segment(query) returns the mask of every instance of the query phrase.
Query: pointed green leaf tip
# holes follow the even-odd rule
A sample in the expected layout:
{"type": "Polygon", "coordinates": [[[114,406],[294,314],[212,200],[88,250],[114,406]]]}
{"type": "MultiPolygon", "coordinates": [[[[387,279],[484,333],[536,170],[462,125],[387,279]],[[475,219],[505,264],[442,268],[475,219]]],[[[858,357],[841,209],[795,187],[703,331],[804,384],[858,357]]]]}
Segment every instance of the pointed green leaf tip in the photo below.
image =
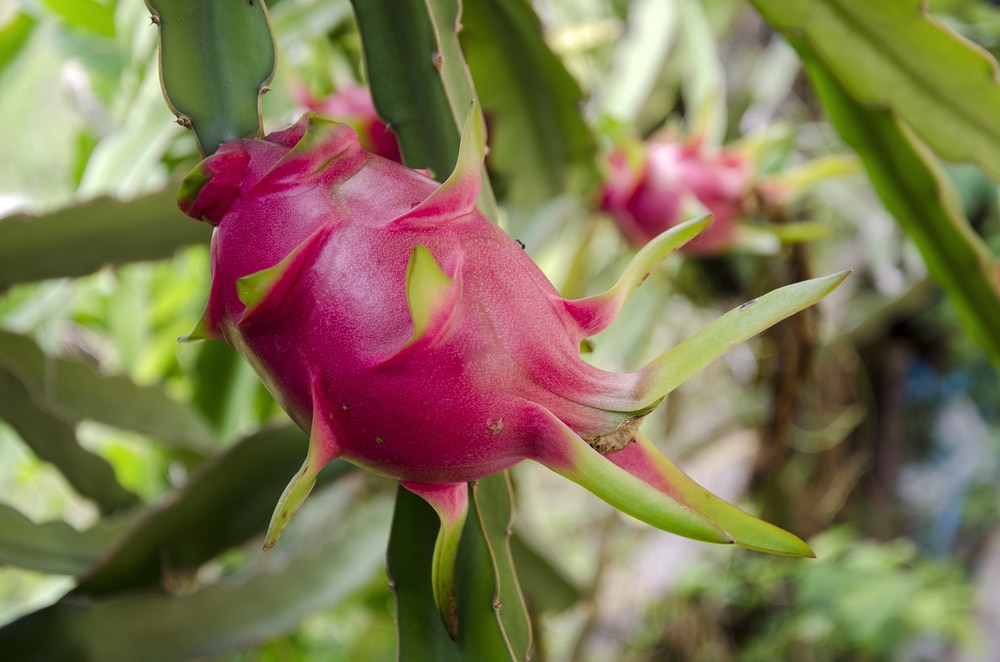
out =
{"type": "Polygon", "coordinates": [[[237,293],[240,300],[246,307],[243,318],[244,320],[263,304],[269,294],[280,281],[288,269],[287,258],[276,266],[238,279],[237,284],[237,293]]]}
{"type": "Polygon", "coordinates": [[[712,218],[710,214],[682,223],[660,234],[644,246],[629,263],[616,283],[607,292],[580,299],[564,301],[565,308],[577,324],[583,337],[592,336],[607,328],[657,264],[707,228],[712,218]]]}
{"type": "Polygon", "coordinates": [[[278,263],[274,266],[237,279],[237,294],[239,299],[246,307],[238,324],[243,324],[253,317],[259,315],[273,305],[281,302],[297,280],[300,273],[310,265],[315,254],[323,246],[333,229],[324,226],[309,237],[278,263]]]}
{"type": "Polygon", "coordinates": [[[635,403],[636,409],[652,406],[685,381],[733,347],[770,327],[780,321],[818,302],[843,282],[851,272],[846,271],[782,287],[731,310],[695,334],[652,361],[639,371],[640,380],[635,403]]]}
{"type": "Polygon", "coordinates": [[[194,343],[206,340],[218,340],[222,339],[222,335],[216,330],[211,327],[210,323],[206,319],[207,313],[200,319],[193,330],[186,335],[179,338],[177,342],[184,343],[194,343]]]}
{"type": "MultiPolygon", "coordinates": [[[[730,535],[734,543],[749,549],[778,555],[798,557],[815,557],[812,549],[796,536],[749,514],[713,494],[698,484],[657,450],[652,442],[641,432],[636,438],[634,448],[628,448],[632,455],[643,459],[647,467],[645,479],[653,478],[653,482],[661,480],[679,495],[683,503],[730,535]]],[[[608,459],[616,460],[612,453],[608,459]]]]}
{"type": "Polygon", "coordinates": [[[270,521],[263,546],[264,550],[269,550],[276,544],[284,529],[315,486],[317,476],[322,466],[315,461],[311,447],[306,461],[286,487],[278,503],[270,521]]]}
{"type": "Polygon", "coordinates": [[[406,295],[414,326],[413,334],[407,345],[411,344],[426,336],[432,328],[436,317],[450,304],[453,282],[438,265],[430,251],[418,243],[414,248],[407,270],[406,281],[406,295]]]}
{"type": "Polygon", "coordinates": [[[273,513],[264,541],[264,549],[269,550],[276,544],[282,532],[309,495],[315,485],[319,472],[333,459],[341,455],[342,449],[324,413],[323,396],[318,380],[314,378],[312,385],[313,414],[306,460],[286,487],[273,513]]]}
{"type": "Polygon", "coordinates": [[[201,191],[212,178],[212,176],[207,170],[202,162],[195,167],[182,181],[177,194],[177,200],[179,208],[186,213],[195,206],[198,197],[201,191]]]}
{"type": "Polygon", "coordinates": [[[472,99],[462,132],[459,152],[454,170],[448,181],[454,179],[473,178],[478,180],[480,169],[485,160],[486,148],[485,122],[480,105],[476,99],[472,99]]]}
{"type": "Polygon", "coordinates": [[[452,218],[475,211],[477,199],[482,189],[482,168],[485,156],[485,123],[478,103],[473,100],[463,129],[459,153],[452,173],[443,184],[421,203],[401,216],[397,220],[411,222],[435,222],[452,218]]]}
{"type": "Polygon", "coordinates": [[[440,526],[433,553],[432,564],[432,592],[441,619],[452,640],[458,640],[459,628],[457,610],[456,579],[456,561],[463,528],[468,512],[468,488],[466,483],[440,484],[426,484],[405,482],[401,484],[407,489],[425,499],[434,509],[440,519],[440,526]]]}

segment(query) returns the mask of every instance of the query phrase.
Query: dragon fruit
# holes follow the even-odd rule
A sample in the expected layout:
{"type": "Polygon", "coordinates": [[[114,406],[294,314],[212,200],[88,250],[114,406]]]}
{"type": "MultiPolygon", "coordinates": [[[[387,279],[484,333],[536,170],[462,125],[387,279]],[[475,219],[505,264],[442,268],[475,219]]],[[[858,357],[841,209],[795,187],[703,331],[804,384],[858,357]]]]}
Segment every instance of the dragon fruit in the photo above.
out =
{"type": "Polygon", "coordinates": [[[724,317],[642,369],[625,375],[598,369],[579,358],[580,341],[607,327],[653,266],[706,226],[707,218],[679,225],[641,249],[611,290],[580,300],[563,300],[522,248],[476,209],[484,151],[482,118],[474,105],[454,172],[444,184],[361,149],[353,129],[311,114],[266,138],[229,141],[185,178],[178,203],[185,213],[215,225],[212,243],[212,285],[206,310],[191,339],[225,339],[246,357],[283,408],[311,436],[307,458],[279,502],[264,545],[270,547],[313,486],[318,470],[336,456],[393,479],[430,502],[442,521],[434,556],[434,591],[442,617],[454,635],[454,559],[467,507],[467,483],[530,458],[586,487],[620,509],[658,527],[703,541],[738,544],[779,554],[810,555],[809,547],[795,536],[756,519],[705,491],[669,462],[638,430],[641,420],[681,381],[737,342],[821,298],[844,278],[841,274],[784,288],[724,317]]]}
{"type": "Polygon", "coordinates": [[[638,145],[628,145],[613,151],[608,160],[608,173],[601,197],[601,208],[612,215],[622,231],[633,245],[642,246],[664,231],[678,224],[691,207],[705,208],[714,215],[713,223],[697,239],[685,245],[682,250],[696,254],[718,253],[727,249],[733,242],[735,225],[743,210],[743,204],[752,184],[752,170],[746,158],[737,152],[724,150],[709,155],[699,140],[685,142],[652,140],[638,145]]]}

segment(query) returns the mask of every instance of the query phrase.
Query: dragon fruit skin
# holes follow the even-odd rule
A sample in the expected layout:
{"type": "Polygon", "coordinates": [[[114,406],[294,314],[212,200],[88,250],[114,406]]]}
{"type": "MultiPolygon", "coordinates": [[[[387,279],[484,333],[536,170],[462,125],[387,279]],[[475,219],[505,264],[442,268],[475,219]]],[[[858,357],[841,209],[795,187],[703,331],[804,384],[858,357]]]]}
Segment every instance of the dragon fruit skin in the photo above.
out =
{"type": "Polygon", "coordinates": [[[744,156],[732,151],[724,150],[708,155],[698,140],[687,142],[652,140],[644,143],[635,150],[620,149],[613,152],[608,159],[608,175],[602,191],[601,207],[612,215],[622,231],[633,245],[641,246],[682,220],[688,206],[699,205],[713,214],[713,223],[696,239],[681,249],[692,254],[710,254],[725,251],[733,242],[735,225],[743,211],[743,200],[750,190],[752,179],[750,164],[744,156]]]}
{"type": "Polygon", "coordinates": [[[439,189],[434,181],[357,149],[353,132],[343,126],[312,117],[263,141],[228,144],[204,164],[210,179],[185,211],[219,224],[213,239],[213,286],[205,317],[207,332],[220,335],[247,356],[285,409],[307,430],[317,410],[323,414],[336,441],[333,453],[397,480],[425,483],[464,482],[495,473],[531,455],[536,435],[531,402],[560,412],[560,419],[583,435],[594,437],[614,430],[631,413],[632,401],[615,393],[632,391],[628,376],[600,371],[579,359],[580,332],[570,316],[554,307],[558,295],[523,250],[473,208],[478,189],[466,184],[439,189]],[[439,299],[428,303],[433,326],[416,339],[407,294],[407,269],[418,244],[434,254],[426,259],[444,276],[439,299]],[[251,312],[239,292],[240,278],[272,267],[295,250],[289,269],[251,312]],[[238,191],[227,190],[229,167],[247,164],[238,191]],[[301,141],[318,147],[311,153],[288,149],[301,141]],[[346,218],[332,217],[330,201],[350,213],[346,218]],[[443,225],[437,214],[460,210],[443,225]],[[229,205],[223,212],[217,194],[229,205]],[[287,194],[292,181],[297,195],[287,194]],[[476,303],[489,299],[490,309],[476,303]]]}
{"type": "MultiPolygon", "coordinates": [[[[183,212],[216,225],[212,242],[212,285],[206,311],[190,339],[225,339],[249,361],[280,404],[310,436],[308,457],[279,502],[264,544],[269,547],[308,494],[320,469],[336,456],[398,481],[433,505],[443,522],[434,554],[434,591],[442,617],[454,637],[454,559],[467,508],[467,481],[490,475],[525,459],[536,460],[580,484],[618,508],[657,527],[700,540],[741,545],[778,554],[812,555],[800,539],[754,518],[705,491],[662,456],[638,430],[640,421],[693,369],[683,358],[685,347],[701,347],[697,335],[633,374],[611,373],[589,365],[579,357],[580,340],[606,328],[655,264],[706,227],[707,218],[679,225],[639,251],[614,287],[604,293],[578,300],[564,300],[519,245],[476,210],[484,148],[481,116],[470,115],[455,171],[443,185],[401,165],[363,151],[352,128],[308,114],[291,127],[265,139],[228,142],[187,176],[178,199],[183,212]]],[[[780,291],[757,299],[746,327],[721,344],[713,356],[775,322],[771,301],[780,291]]],[[[783,317],[823,297],[842,277],[782,288],[808,286],[810,294],[792,309],[780,303],[783,317]]],[[[707,331],[727,328],[724,317],[707,331]]]]}

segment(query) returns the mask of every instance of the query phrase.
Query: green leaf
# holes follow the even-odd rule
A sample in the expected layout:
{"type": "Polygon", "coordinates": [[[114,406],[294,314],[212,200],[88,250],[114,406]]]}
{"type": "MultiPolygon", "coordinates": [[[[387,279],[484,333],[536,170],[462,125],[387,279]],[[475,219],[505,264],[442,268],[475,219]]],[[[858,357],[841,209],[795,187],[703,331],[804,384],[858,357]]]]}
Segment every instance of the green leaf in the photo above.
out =
{"type": "Polygon", "coordinates": [[[805,41],[793,40],[793,44],[803,58],[818,95],[834,124],[846,142],[857,151],[872,183],[883,202],[917,246],[924,258],[932,278],[944,289],[953,303],[967,331],[1000,367],[1000,285],[997,281],[997,260],[965,220],[954,186],[926,145],[890,110],[870,108],[856,100],[828,69],[805,41]]]}
{"type": "Polygon", "coordinates": [[[206,455],[214,446],[214,436],[205,422],[191,407],[170,398],[157,386],[138,386],[127,377],[102,375],[83,362],[45,355],[29,337],[0,330],[0,363],[16,371],[36,402],[43,403],[46,409],[69,421],[93,420],[108,425],[149,435],[175,448],[182,448],[206,455]]]}
{"type": "Polygon", "coordinates": [[[648,409],[681,384],[737,344],[744,341],[786,318],[816,303],[832,291],[848,276],[850,272],[842,272],[797,283],[780,288],[731,310],[645,366],[641,371],[642,377],[635,400],[635,411],[648,409]]]}
{"type": "Polygon", "coordinates": [[[95,271],[105,265],[167,258],[180,248],[188,245],[208,243],[212,230],[207,224],[193,222],[176,208],[175,185],[166,190],[125,202],[107,198],[101,198],[41,216],[15,215],[0,220],[0,291],[14,284],[56,278],[81,276],[95,271]]]}
{"type": "Polygon", "coordinates": [[[57,13],[69,26],[92,32],[105,37],[114,37],[114,4],[101,2],[94,0],[44,0],[44,4],[57,13]]]}
{"type": "Polygon", "coordinates": [[[459,149],[459,129],[438,68],[441,52],[435,28],[424,0],[352,0],[362,43],[373,100],[380,116],[398,137],[408,167],[429,169],[436,179],[443,181],[453,169],[459,149]]]}
{"type": "Polygon", "coordinates": [[[531,643],[530,627],[513,567],[508,539],[511,516],[511,496],[507,474],[502,473],[477,481],[470,488],[470,510],[458,549],[456,582],[459,631],[457,643],[450,638],[438,615],[433,596],[431,569],[432,552],[439,523],[438,515],[423,499],[401,487],[398,493],[388,555],[388,570],[397,601],[397,629],[400,661],[427,660],[480,662],[526,660],[531,643]]]}
{"type": "Polygon", "coordinates": [[[88,530],[78,531],[64,521],[35,523],[13,508],[0,503],[0,565],[11,565],[44,573],[70,575],[80,574],[93,564],[110,543],[122,524],[111,524],[106,521],[88,530]]]}
{"type": "Polygon", "coordinates": [[[527,0],[465,0],[462,5],[460,41],[484,110],[489,118],[492,173],[505,181],[509,202],[521,206],[534,206],[565,192],[572,175],[585,172],[595,181],[594,163],[595,143],[581,114],[583,95],[579,85],[544,41],[540,21],[527,0]]]}
{"type": "Polygon", "coordinates": [[[963,39],[927,15],[926,2],[918,0],[750,0],[768,22],[788,37],[800,39],[853,99],[869,107],[889,107],[941,156],[954,161],[973,160],[1000,181],[1000,91],[996,62],[986,51],[963,39]]]}
{"type": "Polygon", "coordinates": [[[289,481],[279,498],[270,520],[263,543],[265,551],[274,547],[284,529],[315,487],[321,471],[335,458],[341,454],[342,450],[337,440],[335,431],[330,426],[324,409],[325,399],[317,380],[313,379],[311,385],[313,414],[309,434],[309,442],[305,460],[289,481]]]}
{"type": "Polygon", "coordinates": [[[563,568],[536,544],[516,530],[509,540],[511,553],[526,600],[532,607],[544,612],[561,612],[576,604],[583,596],[583,591],[567,574],[563,568]]]}
{"type": "MultiPolygon", "coordinates": [[[[397,135],[406,164],[411,168],[428,168],[435,179],[443,182],[454,169],[459,151],[461,127],[475,94],[458,41],[459,3],[455,0],[352,0],[362,42],[373,100],[379,115],[397,135]]],[[[497,220],[496,205],[484,165],[479,208],[487,217],[497,220]]]]}
{"type": "Polygon", "coordinates": [[[11,19],[0,28],[0,72],[4,69],[11,60],[17,56],[37,22],[27,14],[15,13],[11,19]]]}
{"type": "Polygon", "coordinates": [[[335,517],[330,517],[330,503],[315,502],[326,511],[301,520],[304,541],[280,561],[267,555],[258,558],[246,572],[192,592],[172,595],[159,591],[135,592],[83,603],[67,599],[0,628],[0,647],[6,659],[26,662],[46,660],[175,662],[212,657],[232,652],[290,632],[309,614],[330,608],[366,585],[382,565],[378,550],[385,548],[390,505],[388,499],[376,498],[366,503],[345,503],[335,517]]]}
{"type": "Polygon", "coordinates": [[[467,660],[528,660],[532,642],[530,625],[511,555],[509,541],[513,512],[513,496],[508,472],[502,472],[471,483],[470,512],[460,546],[457,567],[458,611],[460,628],[459,641],[467,660]]]}
{"type": "MultiPolygon", "coordinates": [[[[74,594],[101,595],[132,588],[158,585],[169,576],[191,571],[220,553],[264,532],[274,508],[290,475],[296,471],[306,450],[306,437],[298,428],[289,426],[257,433],[242,440],[222,455],[200,468],[184,487],[146,510],[89,572],[80,579],[74,594]]],[[[345,462],[335,461],[320,473],[316,484],[328,484],[351,469],[345,462]]]]}
{"type": "MultiPolygon", "coordinates": [[[[432,576],[432,561],[440,518],[433,508],[421,497],[400,486],[398,490],[387,552],[387,570],[396,601],[396,615],[398,658],[400,662],[431,660],[438,662],[458,662],[463,660],[462,652],[450,637],[439,615],[434,596],[432,576]]],[[[462,554],[461,543],[458,552],[462,554]]]]}
{"type": "Polygon", "coordinates": [[[201,0],[145,0],[159,26],[160,40],[160,74],[165,98],[181,123],[192,127],[202,154],[213,154],[221,142],[248,137],[263,137],[260,113],[260,98],[274,73],[276,62],[274,38],[264,0],[209,2],[201,0]]]}
{"type": "Polygon", "coordinates": [[[8,423],[39,458],[56,466],[80,495],[94,501],[102,513],[109,514],[129,508],[138,502],[138,498],[119,483],[111,466],[106,460],[79,445],[74,427],[48,410],[34,398],[31,390],[17,371],[0,358],[0,418],[8,423]]]}

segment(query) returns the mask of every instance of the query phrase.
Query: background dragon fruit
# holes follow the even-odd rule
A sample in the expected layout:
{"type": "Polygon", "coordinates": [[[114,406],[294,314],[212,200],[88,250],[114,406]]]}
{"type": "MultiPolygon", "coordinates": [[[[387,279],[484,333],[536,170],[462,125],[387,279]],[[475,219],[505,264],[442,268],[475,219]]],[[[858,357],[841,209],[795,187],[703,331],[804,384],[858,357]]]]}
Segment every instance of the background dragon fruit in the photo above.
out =
{"type": "Polygon", "coordinates": [[[629,144],[616,150],[608,157],[606,178],[601,195],[601,208],[610,213],[632,245],[642,246],[662,232],[678,224],[694,210],[705,209],[713,214],[713,222],[699,237],[684,246],[682,250],[697,254],[715,253],[726,250],[733,242],[735,224],[743,213],[744,201],[749,193],[753,179],[753,170],[747,158],[736,151],[722,149],[711,154],[698,138],[685,142],[661,139],[654,139],[638,144],[629,144]]]}
{"type": "MultiPolygon", "coordinates": [[[[476,210],[484,148],[482,122],[479,112],[469,115],[456,170],[443,185],[405,167],[362,150],[352,128],[311,115],[264,140],[229,141],[190,174],[182,187],[180,205],[186,213],[216,225],[212,246],[213,284],[205,315],[191,338],[224,338],[249,360],[277,400],[311,437],[306,463],[287,489],[273,518],[266,545],[271,546],[311,488],[320,469],[337,456],[396,480],[431,503],[443,520],[434,565],[437,604],[453,636],[458,631],[453,612],[453,562],[467,506],[467,482],[503,470],[524,459],[536,460],[579,483],[621,509],[659,527],[698,539],[793,555],[812,554],[803,542],[711,496],[676,469],[637,431],[644,416],[658,405],[677,378],[671,352],[632,374],[609,373],[579,358],[580,341],[606,328],[654,264],[705,227],[707,218],[683,225],[659,237],[638,254],[612,291],[580,300],[563,300],[519,245],[476,210]]],[[[818,285],[819,297],[842,280],[841,274],[818,285]]],[[[752,311],[770,310],[763,300],[752,311]]]]}
{"type": "Polygon", "coordinates": [[[368,88],[359,84],[349,84],[324,97],[314,97],[304,88],[297,92],[297,102],[308,109],[326,117],[348,124],[354,128],[363,149],[388,159],[402,163],[402,158],[397,138],[377,114],[368,88]]]}

